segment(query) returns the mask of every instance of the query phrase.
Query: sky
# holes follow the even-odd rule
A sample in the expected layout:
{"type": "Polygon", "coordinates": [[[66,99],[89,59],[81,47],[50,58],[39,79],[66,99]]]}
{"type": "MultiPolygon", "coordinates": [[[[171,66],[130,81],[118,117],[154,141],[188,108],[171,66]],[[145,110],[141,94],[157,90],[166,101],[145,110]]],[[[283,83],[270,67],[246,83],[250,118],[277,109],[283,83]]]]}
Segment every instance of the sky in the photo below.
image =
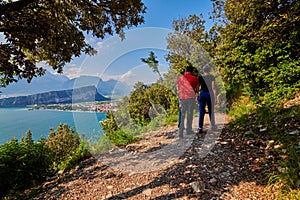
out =
{"type": "MultiPolygon", "coordinates": [[[[83,54],[78,58],[75,58],[64,67],[63,75],[72,78],[84,75],[100,76],[103,80],[114,79],[128,83],[129,85],[133,85],[135,82],[140,81],[147,83],[155,82],[158,77],[145,63],[141,62],[141,58],[147,58],[150,51],[154,52],[159,62],[159,69],[162,74],[167,71],[169,66],[168,65],[164,58],[167,54],[166,44],[167,46],[166,37],[172,30],[172,20],[187,17],[191,14],[203,14],[206,21],[209,21],[208,16],[212,9],[211,0],[143,0],[143,2],[147,8],[146,14],[144,15],[145,23],[143,24],[125,31],[125,35],[126,39],[122,41],[119,36],[108,36],[106,39],[102,40],[90,37],[85,38],[87,42],[97,49],[98,53],[94,56],[90,56],[83,54]]],[[[38,64],[45,67],[49,70],[47,71],[53,72],[50,68],[43,63],[38,64]]]]}
{"type": "Polygon", "coordinates": [[[146,13],[144,16],[145,23],[124,32],[126,38],[123,42],[118,36],[111,36],[104,40],[96,40],[93,38],[86,39],[91,42],[98,51],[97,55],[93,56],[82,55],[79,59],[75,59],[65,67],[64,74],[71,78],[80,76],[81,75],[91,75],[101,77],[103,80],[114,79],[125,82],[131,85],[138,81],[146,83],[154,82],[158,77],[147,65],[141,62],[141,58],[147,58],[150,51],[154,52],[159,62],[159,69],[162,74],[168,70],[169,66],[165,59],[167,53],[166,44],[167,46],[166,37],[172,30],[172,21],[175,19],[187,18],[190,14],[198,14],[202,13],[206,21],[209,21],[208,16],[212,9],[211,0],[143,0],[143,2],[147,8],[146,13]]]}

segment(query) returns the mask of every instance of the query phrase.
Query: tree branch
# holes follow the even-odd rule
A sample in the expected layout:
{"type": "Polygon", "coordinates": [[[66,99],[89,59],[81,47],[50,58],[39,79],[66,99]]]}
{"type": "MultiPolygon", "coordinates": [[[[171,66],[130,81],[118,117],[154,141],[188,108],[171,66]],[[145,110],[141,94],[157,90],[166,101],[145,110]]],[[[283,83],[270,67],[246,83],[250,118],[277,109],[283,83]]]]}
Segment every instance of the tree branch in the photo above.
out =
{"type": "Polygon", "coordinates": [[[18,1],[14,1],[10,3],[1,4],[0,7],[0,16],[6,13],[13,12],[20,11],[25,7],[32,3],[36,2],[36,0],[20,0],[18,1]]]}

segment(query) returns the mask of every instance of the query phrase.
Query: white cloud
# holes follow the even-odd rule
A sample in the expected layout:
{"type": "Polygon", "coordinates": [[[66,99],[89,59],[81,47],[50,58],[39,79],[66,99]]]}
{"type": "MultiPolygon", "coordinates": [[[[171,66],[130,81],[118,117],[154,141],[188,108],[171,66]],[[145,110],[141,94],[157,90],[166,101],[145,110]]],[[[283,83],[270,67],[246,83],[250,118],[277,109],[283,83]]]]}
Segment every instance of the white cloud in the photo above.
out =
{"type": "Polygon", "coordinates": [[[105,81],[111,79],[117,80],[121,82],[123,82],[131,86],[135,85],[135,83],[140,82],[142,82],[146,84],[153,83],[158,79],[158,75],[154,73],[153,72],[150,68],[145,65],[141,65],[141,66],[136,67],[131,70],[130,70],[125,73],[117,75],[97,74],[95,74],[101,78],[101,79],[105,81]]]}
{"type": "Polygon", "coordinates": [[[135,82],[137,78],[137,74],[132,71],[129,71],[124,74],[120,75],[120,79],[119,80],[128,84],[129,85],[133,85],[135,82]]]}
{"type": "Polygon", "coordinates": [[[76,67],[78,65],[75,63],[70,63],[66,64],[66,67],[76,67]]]}
{"type": "Polygon", "coordinates": [[[71,68],[64,68],[63,74],[70,78],[72,78],[79,77],[79,76],[83,74],[81,74],[81,70],[82,69],[73,67],[71,68]]]}
{"type": "Polygon", "coordinates": [[[96,45],[95,49],[98,51],[100,51],[103,47],[103,42],[97,42],[96,45]]]}
{"type": "Polygon", "coordinates": [[[96,41],[97,40],[93,37],[87,37],[85,40],[86,43],[95,43],[96,41]]]}
{"type": "Polygon", "coordinates": [[[117,75],[115,75],[98,74],[96,75],[102,79],[102,80],[106,81],[110,79],[119,80],[117,81],[124,82],[130,85],[134,84],[134,80],[135,80],[137,75],[132,72],[133,71],[129,71],[123,74],[117,75]]]}

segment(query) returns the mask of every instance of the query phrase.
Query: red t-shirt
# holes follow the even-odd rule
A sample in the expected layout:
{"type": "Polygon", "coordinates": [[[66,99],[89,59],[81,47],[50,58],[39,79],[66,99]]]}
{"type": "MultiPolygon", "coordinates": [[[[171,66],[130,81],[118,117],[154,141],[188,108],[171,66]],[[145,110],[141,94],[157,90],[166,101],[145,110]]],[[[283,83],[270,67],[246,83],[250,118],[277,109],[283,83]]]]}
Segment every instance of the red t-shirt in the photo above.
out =
{"type": "Polygon", "coordinates": [[[185,74],[180,76],[178,79],[177,83],[179,94],[179,99],[183,99],[196,98],[196,96],[199,90],[199,83],[198,78],[190,73],[185,73],[185,74]]]}

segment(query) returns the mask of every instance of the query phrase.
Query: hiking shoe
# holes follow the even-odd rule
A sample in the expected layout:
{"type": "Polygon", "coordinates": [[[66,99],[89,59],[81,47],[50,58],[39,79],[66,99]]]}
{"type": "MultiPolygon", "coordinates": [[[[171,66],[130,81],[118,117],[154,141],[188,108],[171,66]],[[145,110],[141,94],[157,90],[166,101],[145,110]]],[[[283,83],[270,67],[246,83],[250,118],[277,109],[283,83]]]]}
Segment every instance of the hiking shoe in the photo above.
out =
{"type": "Polygon", "coordinates": [[[202,134],[203,132],[204,131],[200,128],[198,128],[198,134],[202,134]]]}

